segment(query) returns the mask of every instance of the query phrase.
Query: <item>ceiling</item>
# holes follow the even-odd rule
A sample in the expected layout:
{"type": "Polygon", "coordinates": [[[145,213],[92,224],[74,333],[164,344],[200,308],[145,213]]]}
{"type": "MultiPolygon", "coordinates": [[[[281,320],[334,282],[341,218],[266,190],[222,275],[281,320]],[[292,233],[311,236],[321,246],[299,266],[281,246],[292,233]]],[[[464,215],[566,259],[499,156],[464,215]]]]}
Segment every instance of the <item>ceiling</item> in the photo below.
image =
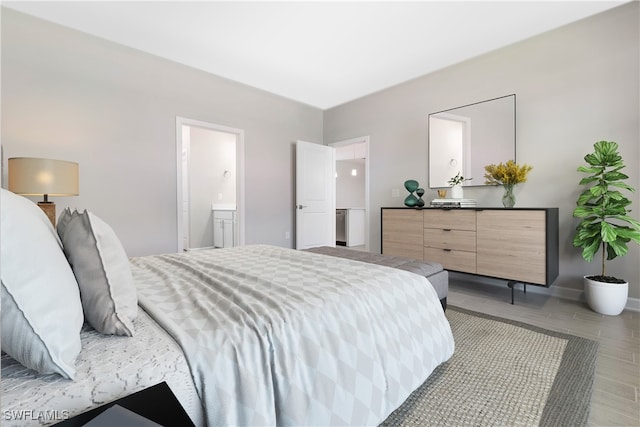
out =
{"type": "Polygon", "coordinates": [[[322,109],[327,109],[398,84],[620,5],[629,1],[475,1],[349,2],[330,1],[258,2],[229,1],[221,2],[151,2],[147,1],[67,2],[1,2],[7,7],[236,81],[322,109]]]}

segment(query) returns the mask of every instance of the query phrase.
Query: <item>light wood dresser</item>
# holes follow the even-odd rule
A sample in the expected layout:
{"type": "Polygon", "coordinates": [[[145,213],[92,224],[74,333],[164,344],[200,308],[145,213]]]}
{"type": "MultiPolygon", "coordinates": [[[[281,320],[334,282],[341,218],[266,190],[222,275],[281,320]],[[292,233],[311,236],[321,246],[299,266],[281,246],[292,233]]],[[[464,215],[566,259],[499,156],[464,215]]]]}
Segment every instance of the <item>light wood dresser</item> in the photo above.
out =
{"type": "Polygon", "coordinates": [[[516,283],[523,283],[526,293],[526,283],[549,287],[559,274],[558,208],[451,208],[382,208],[381,253],[441,263],[446,270],[497,278],[507,280],[512,292],[516,283]]]}

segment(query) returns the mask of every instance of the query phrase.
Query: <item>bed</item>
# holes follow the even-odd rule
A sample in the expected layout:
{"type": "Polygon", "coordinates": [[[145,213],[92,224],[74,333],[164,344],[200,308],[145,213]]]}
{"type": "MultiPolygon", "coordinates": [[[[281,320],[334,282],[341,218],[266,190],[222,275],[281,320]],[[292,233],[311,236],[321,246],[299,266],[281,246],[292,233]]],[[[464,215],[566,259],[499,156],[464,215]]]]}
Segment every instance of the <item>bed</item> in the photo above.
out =
{"type": "Polygon", "coordinates": [[[443,269],[442,264],[431,261],[421,261],[404,257],[385,255],[350,249],[342,247],[332,247],[323,246],[305,249],[307,251],[337,257],[350,259],[372,264],[383,265],[415,273],[427,278],[429,283],[434,287],[444,310],[446,310],[449,284],[449,278],[448,271],[443,269]]]}
{"type": "MultiPolygon", "coordinates": [[[[47,425],[166,380],[196,425],[378,425],[454,351],[453,338],[436,293],[424,277],[398,269],[312,253],[264,245],[128,258],[112,230],[92,213],[63,212],[56,233],[34,204],[2,190],[2,397],[3,425],[47,425]],[[57,247],[72,273],[55,263],[60,278],[53,291],[51,278],[43,284],[33,279],[41,265],[32,263],[14,267],[21,257],[41,257],[43,234],[51,235],[47,256],[57,247]],[[26,333],[11,334],[21,326],[14,317],[17,306],[31,324],[21,331],[39,331],[41,339],[24,342],[26,333]],[[41,229],[38,249],[21,242],[5,256],[10,244],[36,229],[41,229]],[[96,270],[84,275],[85,264],[96,262],[86,254],[96,252],[102,280],[87,287],[87,277],[95,281],[96,270]],[[31,314],[33,297],[42,293],[47,302],[31,314]],[[22,225],[30,215],[38,221],[22,225]],[[23,272],[25,265],[33,266],[27,275],[23,272]],[[49,357],[34,358],[39,351],[49,357]]],[[[51,276],[54,263],[47,259],[45,273],[51,276]]]]}

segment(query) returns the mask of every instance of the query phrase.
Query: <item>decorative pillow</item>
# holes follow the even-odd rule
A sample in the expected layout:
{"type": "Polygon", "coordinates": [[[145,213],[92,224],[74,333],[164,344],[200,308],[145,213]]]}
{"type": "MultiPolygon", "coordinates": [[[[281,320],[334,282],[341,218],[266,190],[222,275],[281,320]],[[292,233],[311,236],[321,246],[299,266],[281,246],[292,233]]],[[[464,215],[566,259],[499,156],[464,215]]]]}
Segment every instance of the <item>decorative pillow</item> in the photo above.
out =
{"type": "Polygon", "coordinates": [[[50,221],[41,209],[31,201],[1,188],[0,209],[1,246],[0,250],[1,276],[1,346],[3,350],[23,365],[42,374],[57,373],[71,380],[75,374],[75,360],[81,349],[80,332],[83,322],[83,316],[78,287],[72,271],[63,253],[60,241],[50,221]]]}
{"type": "Polygon", "coordinates": [[[137,317],[137,294],[132,275],[128,258],[114,230],[94,214],[85,210],[83,213],[73,212],[67,209],[61,214],[58,226],[58,231],[67,257],[80,288],[80,295],[85,318],[97,331],[106,334],[133,336],[134,332],[133,320],[137,317]]]}

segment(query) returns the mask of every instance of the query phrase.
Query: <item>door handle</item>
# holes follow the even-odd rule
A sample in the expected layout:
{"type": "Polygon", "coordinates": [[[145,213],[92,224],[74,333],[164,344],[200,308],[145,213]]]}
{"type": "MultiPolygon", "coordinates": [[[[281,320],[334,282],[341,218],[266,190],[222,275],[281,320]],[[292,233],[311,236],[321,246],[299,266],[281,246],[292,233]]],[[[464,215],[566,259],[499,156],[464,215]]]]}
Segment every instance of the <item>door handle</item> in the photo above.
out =
{"type": "Polygon", "coordinates": [[[297,205],[297,209],[298,209],[300,210],[305,208],[309,206],[303,205],[297,205]]]}

